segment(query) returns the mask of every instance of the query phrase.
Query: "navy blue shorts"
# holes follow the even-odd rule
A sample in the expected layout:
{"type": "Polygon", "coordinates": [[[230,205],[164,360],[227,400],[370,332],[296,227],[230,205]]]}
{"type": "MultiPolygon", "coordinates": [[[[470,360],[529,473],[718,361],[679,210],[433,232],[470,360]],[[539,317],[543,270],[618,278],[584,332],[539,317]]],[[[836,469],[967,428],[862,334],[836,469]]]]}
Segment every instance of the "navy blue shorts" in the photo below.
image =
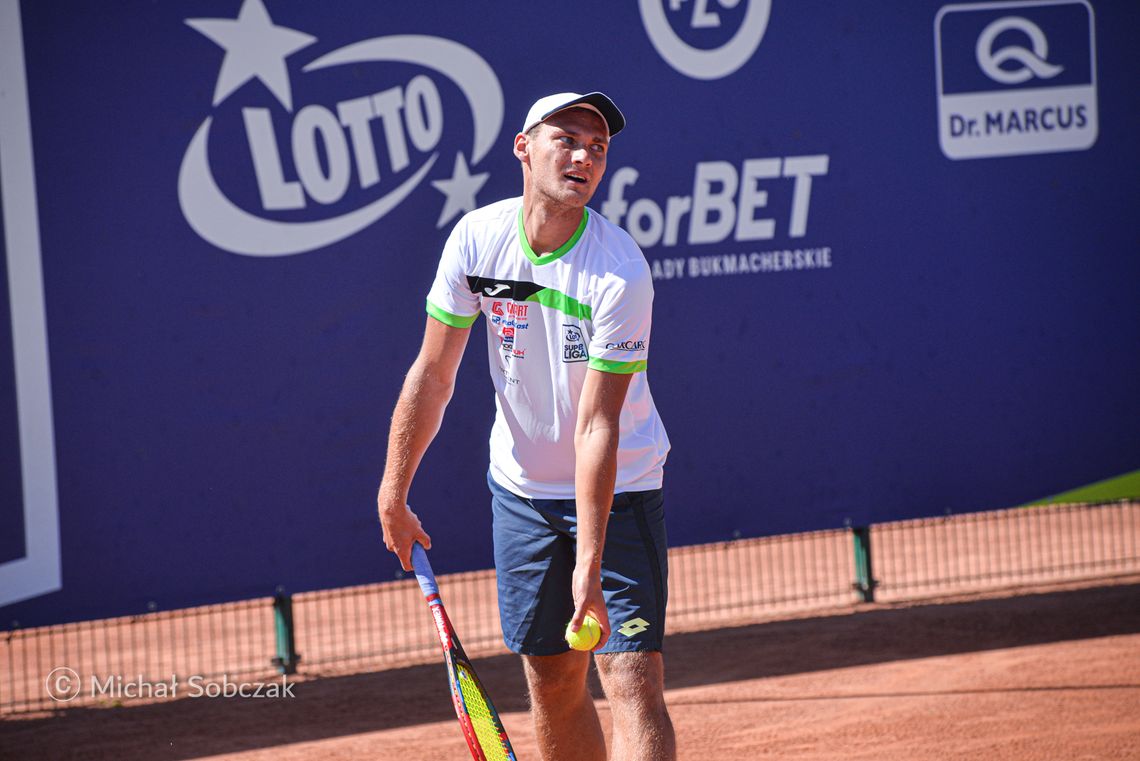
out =
{"type": "MultiPolygon", "coordinates": [[[[574,611],[570,582],[575,565],[576,523],[575,500],[528,499],[511,493],[487,477],[492,496],[494,548],[501,624],[505,643],[511,651],[526,655],[556,655],[570,650],[563,636],[574,611]]],[[[601,582],[612,634],[600,653],[662,650],[667,596],[667,550],[662,490],[615,494],[606,533],[601,582]]]]}

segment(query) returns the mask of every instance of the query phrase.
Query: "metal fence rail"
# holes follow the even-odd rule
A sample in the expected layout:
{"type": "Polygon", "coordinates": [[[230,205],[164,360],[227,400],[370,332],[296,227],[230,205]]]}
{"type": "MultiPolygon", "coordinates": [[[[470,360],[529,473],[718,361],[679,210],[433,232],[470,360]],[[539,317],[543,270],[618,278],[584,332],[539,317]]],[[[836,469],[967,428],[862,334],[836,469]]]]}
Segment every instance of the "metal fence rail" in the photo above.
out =
{"type": "Polygon", "coordinates": [[[271,657],[274,651],[273,609],[270,598],[262,598],[232,603],[27,629],[13,628],[0,635],[0,714],[87,705],[112,705],[163,696],[141,695],[139,691],[162,692],[173,676],[183,682],[192,675],[211,681],[225,676],[239,679],[274,673],[271,657]]]}
{"type": "Polygon", "coordinates": [[[829,530],[676,548],[670,551],[669,631],[708,629],[736,620],[790,610],[846,604],[857,600],[851,584],[852,546],[849,531],[829,530]]]}
{"type": "Polygon", "coordinates": [[[1060,581],[1134,570],[1140,555],[1140,510],[1134,501],[1096,505],[1063,505],[968,514],[873,525],[870,530],[878,582],[876,600],[892,600],[965,591],[988,586],[1060,581]]]}
{"type": "MultiPolygon", "coordinates": [[[[1097,505],[1068,505],[968,514],[674,548],[670,550],[669,632],[689,631],[742,624],[762,618],[870,601],[893,601],[1140,572],[1140,501],[1097,505]]],[[[65,707],[131,704],[168,698],[161,686],[176,678],[184,690],[191,678],[203,683],[272,681],[280,673],[309,677],[360,672],[436,660],[439,647],[417,584],[410,578],[390,582],[164,612],[30,629],[14,626],[0,634],[0,714],[17,714],[65,707]],[[63,689],[78,683],[78,695],[63,689]]],[[[494,571],[486,570],[439,577],[445,603],[471,656],[504,652],[499,629],[494,571]]]]}
{"type": "MultiPolygon", "coordinates": [[[[345,589],[304,593],[294,596],[298,647],[301,651],[300,672],[312,675],[329,675],[429,661],[439,656],[439,646],[421,590],[413,578],[345,589]]],[[[497,599],[494,570],[485,570],[440,576],[440,587],[450,618],[454,621],[465,649],[473,657],[503,650],[497,615],[497,599]]]]}

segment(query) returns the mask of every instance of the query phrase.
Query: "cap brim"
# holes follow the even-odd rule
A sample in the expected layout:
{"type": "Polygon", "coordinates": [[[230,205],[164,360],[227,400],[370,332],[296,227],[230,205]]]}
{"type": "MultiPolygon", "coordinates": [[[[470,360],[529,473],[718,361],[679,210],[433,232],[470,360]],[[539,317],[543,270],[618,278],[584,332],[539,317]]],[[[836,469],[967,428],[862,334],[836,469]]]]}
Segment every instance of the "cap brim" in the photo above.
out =
{"type": "Polygon", "coordinates": [[[555,114],[565,110],[577,107],[587,106],[598,112],[606,123],[610,138],[616,136],[625,126],[626,122],[623,114],[609,97],[600,92],[592,92],[561,104],[541,115],[537,123],[544,121],[555,114]]]}

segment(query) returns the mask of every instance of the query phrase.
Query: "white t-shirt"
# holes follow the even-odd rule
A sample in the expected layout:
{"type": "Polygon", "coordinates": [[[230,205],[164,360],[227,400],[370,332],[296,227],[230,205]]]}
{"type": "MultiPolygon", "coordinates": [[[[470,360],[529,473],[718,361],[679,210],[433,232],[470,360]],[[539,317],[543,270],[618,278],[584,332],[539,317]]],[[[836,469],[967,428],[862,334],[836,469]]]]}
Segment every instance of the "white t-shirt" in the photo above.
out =
{"type": "Polygon", "coordinates": [[[446,243],[426,304],[429,315],[451,326],[468,328],[481,312],[487,317],[489,365],[496,394],[496,415],[490,438],[490,474],[503,488],[528,498],[563,499],[574,498],[575,432],[579,398],[588,369],[633,374],[621,414],[615,493],[660,488],[669,442],[651,396],[645,372],[649,345],[653,291],[651,273],[642,253],[627,233],[601,216],[586,210],[577,232],[560,249],[540,257],[531,250],[522,227],[522,197],[501,201],[466,214],[456,225],[446,243]]]}

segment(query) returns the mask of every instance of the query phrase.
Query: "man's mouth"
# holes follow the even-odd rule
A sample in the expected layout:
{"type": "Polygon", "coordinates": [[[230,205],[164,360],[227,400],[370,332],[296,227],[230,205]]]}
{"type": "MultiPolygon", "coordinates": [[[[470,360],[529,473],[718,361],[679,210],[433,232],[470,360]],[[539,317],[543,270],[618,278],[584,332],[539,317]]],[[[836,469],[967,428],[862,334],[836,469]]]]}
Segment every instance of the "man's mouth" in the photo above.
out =
{"type": "Polygon", "coordinates": [[[565,178],[573,181],[580,184],[584,184],[587,183],[587,179],[583,175],[573,172],[563,174],[565,178]]]}

